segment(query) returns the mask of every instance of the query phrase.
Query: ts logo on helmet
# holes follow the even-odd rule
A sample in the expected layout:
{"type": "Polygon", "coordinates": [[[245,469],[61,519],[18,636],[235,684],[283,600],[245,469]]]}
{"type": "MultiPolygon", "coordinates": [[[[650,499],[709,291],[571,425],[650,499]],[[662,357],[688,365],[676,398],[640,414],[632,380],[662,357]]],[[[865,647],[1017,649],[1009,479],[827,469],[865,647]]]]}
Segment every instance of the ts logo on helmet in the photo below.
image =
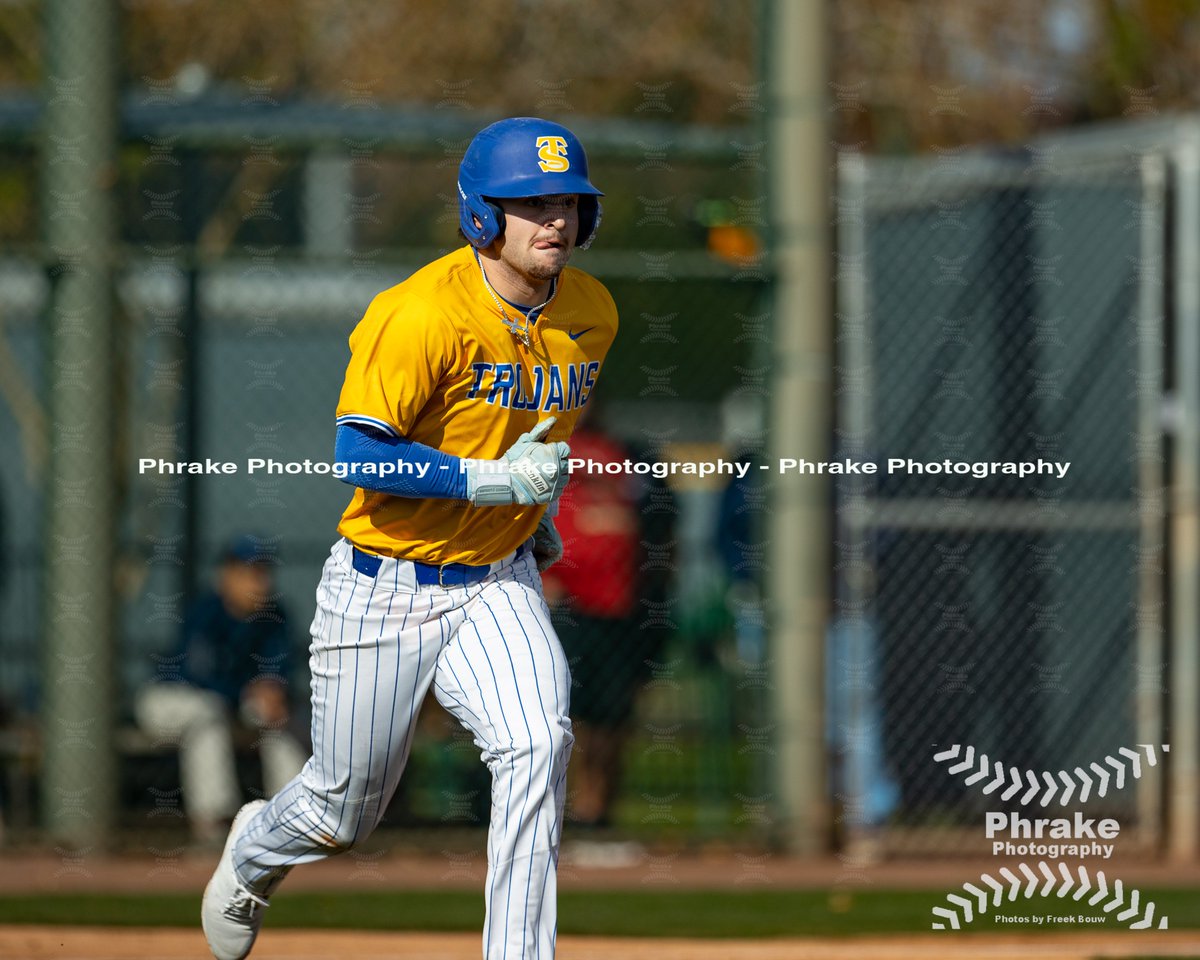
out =
{"type": "Polygon", "coordinates": [[[565,138],[560,136],[542,136],[537,138],[539,166],[543,172],[566,172],[570,165],[567,155],[567,142],[565,138]]]}

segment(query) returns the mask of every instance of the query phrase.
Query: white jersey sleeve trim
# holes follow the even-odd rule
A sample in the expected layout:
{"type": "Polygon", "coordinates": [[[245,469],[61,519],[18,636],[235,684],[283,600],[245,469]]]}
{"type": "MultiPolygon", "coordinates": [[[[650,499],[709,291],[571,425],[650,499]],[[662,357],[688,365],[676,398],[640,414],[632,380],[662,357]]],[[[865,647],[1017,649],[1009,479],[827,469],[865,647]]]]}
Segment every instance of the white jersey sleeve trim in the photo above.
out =
{"type": "Polygon", "coordinates": [[[349,423],[358,423],[378,429],[393,437],[402,437],[394,426],[380,419],[361,414],[350,413],[336,417],[336,424],[340,426],[349,423]]]}

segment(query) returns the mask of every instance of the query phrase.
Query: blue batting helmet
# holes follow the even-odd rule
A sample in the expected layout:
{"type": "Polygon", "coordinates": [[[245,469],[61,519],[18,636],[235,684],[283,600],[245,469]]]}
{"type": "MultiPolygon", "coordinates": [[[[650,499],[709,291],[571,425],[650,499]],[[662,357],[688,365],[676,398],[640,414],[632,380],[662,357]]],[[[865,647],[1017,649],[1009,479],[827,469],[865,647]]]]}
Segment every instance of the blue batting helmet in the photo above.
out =
{"type": "Polygon", "coordinates": [[[602,215],[598,197],[603,195],[588,179],[587,159],[581,144],[574,134],[559,124],[536,118],[523,117],[506,119],[490,125],[477,134],[468,147],[460,166],[458,184],[461,227],[469,242],[480,248],[488,247],[505,229],[503,209],[491,199],[566,194],[579,194],[579,230],[576,246],[586,248],[594,237],[602,215]]]}

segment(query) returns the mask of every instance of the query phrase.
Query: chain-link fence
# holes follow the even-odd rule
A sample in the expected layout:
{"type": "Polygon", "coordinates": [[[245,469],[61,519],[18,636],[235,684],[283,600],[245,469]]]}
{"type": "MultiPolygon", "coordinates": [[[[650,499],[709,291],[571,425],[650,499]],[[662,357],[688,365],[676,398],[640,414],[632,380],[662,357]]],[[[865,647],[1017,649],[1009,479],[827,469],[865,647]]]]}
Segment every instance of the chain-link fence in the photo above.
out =
{"type": "MultiPolygon", "coordinates": [[[[1013,809],[1028,792],[1026,777],[1084,768],[1135,744],[1164,743],[1163,563],[1165,466],[1160,411],[1164,371],[1164,160],[1151,154],[1061,162],[1043,155],[985,156],[961,154],[902,162],[843,156],[840,167],[840,456],[879,461],[879,474],[845,479],[839,486],[836,618],[831,650],[833,719],[842,744],[838,791],[858,831],[883,831],[891,849],[952,849],[960,844],[954,827],[979,827],[982,809],[1013,809]],[[989,759],[986,782],[949,761],[934,761],[955,747],[989,759]],[[1021,772],[1021,791],[1010,791],[1012,767],[1021,772]],[[996,777],[1002,763],[1003,788],[981,789],[996,777]]],[[[1147,760],[1141,781],[1090,799],[1089,809],[1128,818],[1154,843],[1160,823],[1160,770],[1147,760]]]]}
{"type": "MultiPolygon", "coordinates": [[[[305,726],[307,628],[319,572],[351,488],[327,476],[247,467],[250,458],[284,464],[328,462],[348,335],[372,296],[457,244],[453,171],[471,135],[492,118],[533,108],[570,124],[589,147],[594,178],[607,192],[599,243],[574,261],[607,283],[622,314],[622,331],[605,365],[587,439],[603,456],[665,462],[759,455],[773,371],[772,331],[821,318],[772,316],[766,232],[767,91],[751,64],[758,27],[698,0],[705,17],[666,17],[676,35],[668,65],[633,73],[642,48],[597,48],[587,30],[566,30],[587,85],[527,63],[501,86],[476,81],[510,59],[501,47],[472,40],[470,68],[416,38],[422,25],[381,17],[447,74],[415,68],[384,43],[354,77],[341,67],[363,24],[292,52],[282,43],[258,55],[224,39],[249,33],[231,19],[205,38],[206,64],[153,41],[178,34],[181,9],[131,17],[113,194],[117,201],[114,447],[118,495],[118,743],[125,824],[169,823],[182,811],[175,749],[138,729],[133,700],[157,671],[171,669],[182,621],[232,536],[253,531],[280,551],[275,583],[289,619],[295,725],[305,726]],[[138,469],[140,460],[235,462],[232,476],[138,469]],[[703,58],[688,40],[720,39],[703,58]]],[[[827,724],[839,820],[851,834],[884,832],[892,849],[950,849],[952,828],[976,825],[983,794],[933,755],[970,748],[1016,770],[1059,771],[1102,760],[1123,745],[1162,743],[1169,655],[1164,651],[1164,532],[1162,395],[1165,356],[1163,248],[1171,226],[1163,150],[1072,152],[1070,161],[1038,148],[1025,155],[946,154],[907,161],[842,157],[837,198],[838,457],[881,464],[879,474],[837,480],[834,617],[828,628],[827,724]]],[[[617,579],[577,530],[550,592],[575,671],[579,739],[568,817],[643,837],[763,839],[783,796],[770,777],[776,743],[812,732],[773,727],[764,696],[808,678],[776,675],[760,591],[770,485],[678,476],[576,486],[580,509],[620,514],[631,590],[608,612],[579,601],[574,569],[617,579]]],[[[51,453],[81,440],[70,425],[50,430],[50,381],[73,373],[52,361],[55,335],[86,341],[88,323],[50,310],[67,265],[48,254],[36,198],[65,139],[37,138],[41,103],[30,89],[48,70],[30,43],[5,66],[0,110],[0,372],[0,492],[0,807],[9,826],[36,827],[46,690],[86,681],[104,657],[46,658],[48,557],[78,548],[46,535],[51,453]]],[[[486,773],[466,735],[434,707],[423,720],[391,823],[479,824],[487,801],[486,773]]],[[[1136,783],[1095,802],[1156,837],[1162,812],[1161,768],[1147,763],[1136,783]]],[[[0,33],[36,38],[36,3],[14,3],[0,14],[0,33]]],[[[57,623],[88,623],[88,599],[56,593],[57,623]]],[[[46,191],[48,218],[70,216],[73,197],[46,191]]],[[[49,76],[45,101],[72,97],[71,84],[49,76]]],[[[854,112],[857,94],[833,90],[839,110],[854,112]]],[[[251,760],[242,789],[264,786],[251,760]]],[[[76,507],[88,491],[56,487],[76,507]]]]}
{"type": "MultiPolygon", "coordinates": [[[[469,125],[459,117],[451,137],[438,126],[397,148],[354,135],[353,119],[342,137],[328,127],[311,146],[303,123],[286,135],[231,134],[211,148],[156,128],[122,147],[117,265],[117,426],[113,458],[119,469],[119,649],[122,800],[126,822],[144,828],[181,808],[174,750],[137,727],[135,694],[172,661],[188,605],[211,583],[217,555],[238,534],[255,533],[279,550],[276,582],[292,646],[292,705],[302,730],[307,706],[306,636],[320,571],[352,488],[328,476],[246,467],[251,458],[281,464],[332,461],[333,415],[348,355],[347,338],[372,296],[458,243],[454,177],[469,125]],[[179,474],[158,462],[235,462],[236,474],[179,474]]],[[[574,583],[558,584],[557,618],[573,662],[581,726],[596,728],[575,761],[594,759],[602,785],[571,785],[569,817],[635,835],[750,835],[767,827],[736,798],[764,795],[762,765],[745,749],[748,724],[761,722],[758,698],[735,689],[741,667],[724,653],[734,632],[724,598],[729,575],[715,541],[723,492],[718,484],[631,478],[622,489],[589,493],[626,512],[628,573],[635,582],[617,611],[570,603],[574,583]]],[[[754,245],[764,211],[737,198],[757,196],[760,168],[718,136],[681,159],[644,143],[636,126],[627,129],[623,148],[591,139],[593,179],[606,189],[604,221],[596,248],[573,261],[607,283],[621,312],[622,331],[605,365],[588,431],[634,459],[665,461],[724,450],[717,423],[723,399],[741,389],[746,370],[763,378],[768,284],[754,245]]],[[[0,443],[13,454],[2,461],[4,590],[0,597],[0,693],[6,730],[33,733],[6,745],[4,804],[11,826],[36,827],[37,725],[46,684],[61,680],[40,655],[47,445],[72,439],[47,433],[45,324],[57,270],[30,242],[31,230],[0,253],[0,443]]],[[[389,822],[486,823],[487,773],[467,735],[431,705],[389,822]]],[[[588,550],[582,534],[568,540],[567,570],[588,550]]],[[[252,759],[242,772],[247,793],[263,786],[252,759]]],[[[33,156],[14,146],[31,181],[33,156]]],[[[222,125],[198,111],[210,134],[222,125]]],[[[247,118],[232,112],[230,130],[247,118]]]]}

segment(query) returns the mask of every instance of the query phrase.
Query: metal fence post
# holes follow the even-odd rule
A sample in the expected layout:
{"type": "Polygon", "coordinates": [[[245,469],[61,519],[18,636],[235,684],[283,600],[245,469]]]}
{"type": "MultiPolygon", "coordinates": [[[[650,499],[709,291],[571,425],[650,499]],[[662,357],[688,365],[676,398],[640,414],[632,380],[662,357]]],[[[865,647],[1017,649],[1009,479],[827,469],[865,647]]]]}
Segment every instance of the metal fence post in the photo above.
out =
{"type": "Polygon", "coordinates": [[[1169,822],[1170,826],[1169,856],[1175,860],[1192,860],[1200,850],[1200,724],[1198,688],[1200,681],[1200,274],[1200,142],[1194,134],[1175,151],[1176,183],[1174,290],[1174,387],[1177,415],[1171,482],[1170,556],[1171,634],[1171,697],[1169,822]]]}
{"type": "MultiPolygon", "coordinates": [[[[774,343],[776,360],[769,425],[768,456],[772,462],[783,456],[818,461],[827,459],[831,429],[832,350],[828,238],[829,164],[826,100],[826,4],[820,1],[795,3],[778,0],[769,9],[770,170],[777,284],[774,306],[774,343]]],[[[774,718],[777,728],[777,800],[783,839],[795,852],[816,852],[827,846],[828,825],[823,718],[823,654],[830,599],[830,484],[825,476],[772,475],[771,506],[773,520],[766,588],[771,615],[771,655],[775,663],[774,718]]]]}
{"type": "Polygon", "coordinates": [[[100,844],[112,836],[116,802],[116,763],[112,748],[115,692],[113,672],[115,491],[113,453],[113,361],[112,256],[115,220],[110,192],[116,181],[116,8],[112,0],[46,0],[46,99],[44,160],[45,236],[58,276],[51,306],[48,384],[52,437],[45,532],[46,586],[43,633],[46,669],[42,689],[45,750],[42,801],[46,826],[55,839],[74,845],[100,844]]]}
{"type": "MultiPolygon", "coordinates": [[[[849,808],[842,813],[844,848],[854,852],[865,838],[867,825],[860,813],[868,789],[862,756],[869,719],[867,681],[862,677],[871,655],[867,638],[874,629],[869,611],[871,570],[868,498],[874,486],[866,476],[847,476],[839,485],[841,492],[836,526],[838,547],[850,560],[835,581],[835,619],[850,638],[845,654],[849,660],[848,675],[839,679],[840,689],[825,692],[843,704],[842,716],[830,722],[845,724],[845,746],[834,791],[842,793],[849,808]]],[[[871,455],[871,425],[872,393],[868,297],[866,265],[867,210],[866,193],[868,166],[863,155],[843,152],[837,160],[838,211],[836,236],[838,261],[863,268],[846,271],[838,287],[837,337],[840,344],[839,373],[855,388],[838,391],[838,447],[834,456],[866,461],[871,455]]]]}
{"type": "MultiPolygon", "coordinates": [[[[1141,159],[1142,215],[1139,219],[1142,267],[1138,287],[1138,379],[1137,428],[1139,536],[1137,642],[1138,681],[1135,689],[1138,743],[1162,743],[1164,728],[1162,683],[1151,682],[1164,667],[1161,564],[1164,558],[1163,515],[1163,455],[1161,413],[1163,386],[1163,269],[1165,168],[1162,156],[1151,154],[1141,159]]],[[[1159,847],[1163,841],[1161,808],[1163,784],[1160,767],[1153,767],[1138,783],[1138,829],[1149,844],[1159,847]]]]}

